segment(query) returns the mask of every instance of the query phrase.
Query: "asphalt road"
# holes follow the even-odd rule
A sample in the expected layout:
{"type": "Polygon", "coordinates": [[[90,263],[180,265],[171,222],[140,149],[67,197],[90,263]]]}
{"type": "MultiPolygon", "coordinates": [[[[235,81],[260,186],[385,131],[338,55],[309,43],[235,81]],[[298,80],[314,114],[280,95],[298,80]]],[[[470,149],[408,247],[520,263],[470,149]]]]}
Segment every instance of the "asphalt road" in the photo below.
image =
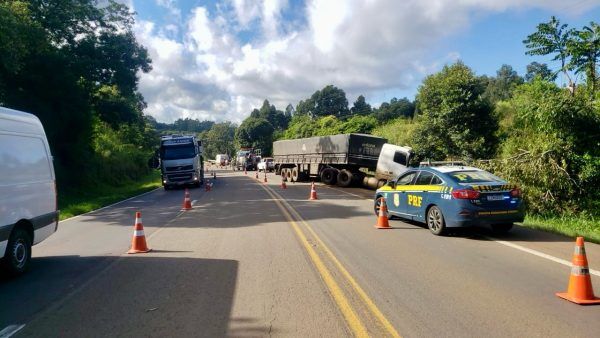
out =
{"type": "MultiPolygon", "coordinates": [[[[371,191],[356,188],[342,189],[318,186],[319,201],[308,201],[309,184],[288,184],[288,189],[281,190],[279,177],[269,173],[267,183],[254,179],[254,173],[219,172],[213,190],[191,189],[194,210],[180,212],[184,190],[155,191],[107,208],[60,223],[58,232],[34,248],[31,272],[17,279],[0,278],[0,334],[21,328],[14,336],[54,337],[205,336],[296,336],[300,337],[377,336],[497,336],[596,337],[600,331],[600,306],[579,306],[555,297],[554,293],[566,290],[574,241],[570,238],[519,228],[499,239],[484,229],[458,232],[446,237],[435,237],[423,226],[392,220],[393,230],[376,230],[371,191]],[[141,211],[147,240],[153,251],[147,254],[127,255],[133,227],[134,212],[141,211]]],[[[600,294],[600,245],[585,243],[596,295],[600,294]]]]}

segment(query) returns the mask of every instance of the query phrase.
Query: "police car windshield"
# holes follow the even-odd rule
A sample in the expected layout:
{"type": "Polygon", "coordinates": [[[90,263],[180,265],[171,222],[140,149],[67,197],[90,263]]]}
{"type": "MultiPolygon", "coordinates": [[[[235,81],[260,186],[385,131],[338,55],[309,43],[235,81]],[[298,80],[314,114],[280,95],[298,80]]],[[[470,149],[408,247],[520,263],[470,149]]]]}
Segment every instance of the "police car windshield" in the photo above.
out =
{"type": "Polygon", "coordinates": [[[448,173],[448,174],[453,180],[459,183],[472,183],[493,182],[504,182],[503,180],[496,176],[488,172],[484,171],[456,171],[448,173]]]}
{"type": "Polygon", "coordinates": [[[162,147],[162,151],[161,158],[165,160],[186,159],[195,157],[195,150],[192,144],[182,145],[162,147]]]}

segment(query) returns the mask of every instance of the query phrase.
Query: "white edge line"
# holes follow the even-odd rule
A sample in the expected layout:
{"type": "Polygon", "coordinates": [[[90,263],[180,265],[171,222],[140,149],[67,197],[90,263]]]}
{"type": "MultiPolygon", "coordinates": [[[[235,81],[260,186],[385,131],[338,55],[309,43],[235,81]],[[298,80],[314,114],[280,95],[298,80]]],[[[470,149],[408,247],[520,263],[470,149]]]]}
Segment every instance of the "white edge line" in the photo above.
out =
{"type": "MultiPolygon", "coordinates": [[[[494,237],[483,236],[488,239],[509,247],[549,260],[563,265],[571,267],[572,263],[568,261],[528,248],[509,242],[495,239],[494,237]]],[[[597,275],[595,276],[600,276],[600,271],[592,269],[589,269],[590,274],[597,275]]]]}
{"type": "MultiPolygon", "coordinates": [[[[540,252],[536,250],[531,249],[509,242],[496,239],[488,236],[483,236],[488,239],[509,247],[552,261],[563,265],[571,267],[572,263],[568,261],[540,252]]],[[[362,198],[365,196],[361,196],[335,188],[325,185],[321,185],[329,189],[335,190],[346,194],[362,198]]],[[[589,269],[590,274],[597,276],[600,276],[600,271],[592,269],[589,269]]],[[[366,200],[371,200],[370,198],[366,200]]]]}
{"type": "MultiPolygon", "coordinates": [[[[100,208],[98,209],[92,210],[85,213],[74,216],[63,220],[59,221],[59,223],[68,221],[95,212],[100,211],[113,206],[123,203],[128,201],[151,193],[157,190],[161,189],[161,187],[157,188],[149,191],[123,200],[117,202],[100,208]]],[[[0,336],[0,338],[4,338],[2,337],[0,336]]]]}
{"type": "Polygon", "coordinates": [[[8,338],[10,337],[19,331],[24,327],[25,327],[25,324],[17,325],[19,324],[15,325],[10,325],[5,328],[1,331],[0,332],[0,338],[8,338]]]}

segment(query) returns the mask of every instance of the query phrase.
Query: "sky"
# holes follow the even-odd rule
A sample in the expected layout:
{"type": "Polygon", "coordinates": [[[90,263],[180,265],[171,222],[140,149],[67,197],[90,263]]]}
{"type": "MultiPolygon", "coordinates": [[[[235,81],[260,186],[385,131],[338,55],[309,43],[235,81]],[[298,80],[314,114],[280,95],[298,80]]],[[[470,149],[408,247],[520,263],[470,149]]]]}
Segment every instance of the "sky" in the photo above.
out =
{"type": "Polygon", "coordinates": [[[525,75],[526,65],[534,61],[548,63],[552,69],[556,67],[549,56],[534,57],[525,55],[524,39],[536,30],[538,24],[549,20],[553,15],[570,27],[579,28],[600,18],[600,0],[316,0],[224,0],[218,1],[196,0],[122,0],[136,12],[135,34],[139,42],[148,49],[154,67],[150,73],[140,74],[139,89],[148,104],[145,112],[161,122],[172,122],[179,118],[194,118],[219,122],[227,120],[239,123],[267,99],[281,111],[290,103],[294,105],[329,84],[345,90],[350,107],[360,94],[374,107],[395,97],[413,99],[424,77],[440,70],[443,66],[461,60],[479,75],[495,75],[502,64],[509,64],[521,75],[525,75]]]}

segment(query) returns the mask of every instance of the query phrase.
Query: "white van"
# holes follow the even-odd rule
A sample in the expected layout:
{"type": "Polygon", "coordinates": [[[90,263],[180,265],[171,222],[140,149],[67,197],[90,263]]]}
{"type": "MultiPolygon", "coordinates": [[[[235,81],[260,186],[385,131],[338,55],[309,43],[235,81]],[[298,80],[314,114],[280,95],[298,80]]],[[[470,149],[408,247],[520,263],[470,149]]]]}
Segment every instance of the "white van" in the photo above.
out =
{"type": "Polygon", "coordinates": [[[58,215],[55,177],[52,158],[43,127],[39,119],[34,115],[0,107],[0,255],[3,267],[15,276],[26,271],[31,259],[31,246],[42,241],[55,232],[58,225],[58,215]]]}

